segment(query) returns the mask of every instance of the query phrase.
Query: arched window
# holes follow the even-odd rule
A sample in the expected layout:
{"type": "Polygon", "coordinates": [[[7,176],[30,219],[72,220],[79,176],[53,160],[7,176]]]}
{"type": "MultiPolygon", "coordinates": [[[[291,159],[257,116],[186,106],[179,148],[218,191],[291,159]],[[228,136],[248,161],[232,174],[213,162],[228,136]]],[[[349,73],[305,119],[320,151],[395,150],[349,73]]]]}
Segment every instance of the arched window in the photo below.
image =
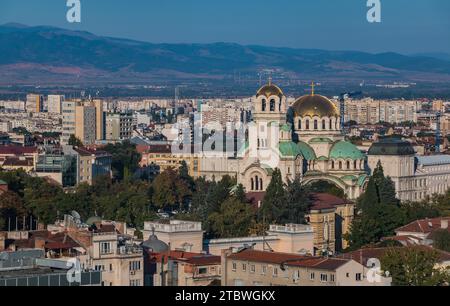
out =
{"type": "Polygon", "coordinates": [[[347,161],[347,169],[350,169],[350,161],[347,161]]]}
{"type": "Polygon", "coordinates": [[[309,130],[310,128],[310,124],[309,120],[306,120],[306,130],[309,130]]]}
{"type": "Polygon", "coordinates": [[[298,129],[302,130],[300,129],[302,129],[302,121],[303,120],[299,119],[298,124],[298,129]]]}
{"type": "Polygon", "coordinates": [[[322,130],[326,130],[326,122],[324,119],[322,122],[322,130]]]}
{"type": "Polygon", "coordinates": [[[251,177],[251,189],[252,191],[255,190],[254,181],[253,177],[252,179],[251,177]]]}
{"type": "Polygon", "coordinates": [[[340,162],[339,160],[339,170],[342,170],[343,165],[341,160],[340,162]]]}
{"type": "Polygon", "coordinates": [[[267,105],[266,99],[263,99],[262,102],[262,111],[265,112],[266,110],[266,103],[267,105]]]}
{"type": "Polygon", "coordinates": [[[271,112],[275,112],[275,101],[276,100],[272,99],[270,101],[270,110],[271,112]]]}
{"type": "Polygon", "coordinates": [[[255,186],[255,190],[258,191],[259,189],[259,180],[258,176],[255,176],[255,182],[256,182],[255,186]]]}
{"type": "Polygon", "coordinates": [[[318,120],[314,120],[314,130],[318,130],[318,120]]]}
{"type": "Polygon", "coordinates": [[[353,167],[354,165],[354,169],[357,169],[357,162],[355,159],[354,163],[353,167]]]}
{"type": "Polygon", "coordinates": [[[282,103],[280,99],[279,106],[279,110],[281,113],[281,109],[282,103]]]}
{"type": "Polygon", "coordinates": [[[329,129],[332,130],[332,119],[330,119],[329,122],[329,129]]]}
{"type": "Polygon", "coordinates": [[[335,167],[335,162],[333,160],[331,164],[332,165],[332,169],[336,168],[335,167]]]}
{"type": "Polygon", "coordinates": [[[265,189],[263,187],[263,181],[261,177],[260,179],[260,185],[259,183],[260,187],[259,185],[260,189],[261,190],[265,189]]]}

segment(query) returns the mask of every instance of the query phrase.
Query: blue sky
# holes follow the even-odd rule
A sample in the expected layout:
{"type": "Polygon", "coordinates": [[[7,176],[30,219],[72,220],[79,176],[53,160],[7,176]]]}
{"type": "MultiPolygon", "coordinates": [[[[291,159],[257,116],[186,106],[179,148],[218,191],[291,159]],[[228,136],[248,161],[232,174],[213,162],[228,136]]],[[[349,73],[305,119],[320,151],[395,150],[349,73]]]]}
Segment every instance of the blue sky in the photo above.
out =
{"type": "Polygon", "coordinates": [[[185,43],[234,42],[244,44],[253,44],[302,48],[315,48],[337,50],[359,50],[373,52],[394,51],[404,53],[437,52],[450,53],[450,0],[382,0],[382,24],[369,24],[366,19],[366,0],[194,0],[82,0],[82,24],[69,24],[66,20],[66,0],[0,0],[0,23],[17,22],[29,25],[50,25],[73,29],[90,31],[96,34],[135,39],[152,42],[185,43]]]}

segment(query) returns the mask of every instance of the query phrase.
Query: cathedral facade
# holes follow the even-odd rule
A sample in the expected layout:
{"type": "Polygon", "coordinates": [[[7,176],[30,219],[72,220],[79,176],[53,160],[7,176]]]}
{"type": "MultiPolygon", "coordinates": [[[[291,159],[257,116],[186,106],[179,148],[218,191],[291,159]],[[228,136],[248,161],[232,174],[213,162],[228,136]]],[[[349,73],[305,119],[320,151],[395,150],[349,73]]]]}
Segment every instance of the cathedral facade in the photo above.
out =
{"type": "Polygon", "coordinates": [[[343,190],[349,199],[356,199],[363,191],[368,179],[366,168],[366,156],[355,146],[344,138],[340,124],[340,113],[335,104],[326,97],[315,94],[313,89],[310,95],[299,97],[290,108],[283,92],[277,85],[270,83],[259,89],[253,100],[254,104],[253,122],[248,129],[248,136],[244,144],[235,157],[201,157],[201,175],[209,179],[219,179],[224,175],[229,175],[237,178],[238,183],[243,185],[247,193],[261,193],[265,191],[271,180],[273,171],[279,169],[285,184],[298,178],[305,184],[321,181],[326,181],[335,185],[343,190]]]}

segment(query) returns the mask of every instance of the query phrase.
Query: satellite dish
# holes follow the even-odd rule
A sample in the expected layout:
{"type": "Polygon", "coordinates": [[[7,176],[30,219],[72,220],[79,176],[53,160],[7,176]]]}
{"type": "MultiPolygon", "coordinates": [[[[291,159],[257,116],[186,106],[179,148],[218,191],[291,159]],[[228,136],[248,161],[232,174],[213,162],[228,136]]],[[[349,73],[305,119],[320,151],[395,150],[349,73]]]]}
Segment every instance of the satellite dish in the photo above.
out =
{"type": "Polygon", "coordinates": [[[73,212],[72,210],[71,215],[76,221],[80,221],[81,219],[81,217],[78,212],[74,211],[73,212]]]}

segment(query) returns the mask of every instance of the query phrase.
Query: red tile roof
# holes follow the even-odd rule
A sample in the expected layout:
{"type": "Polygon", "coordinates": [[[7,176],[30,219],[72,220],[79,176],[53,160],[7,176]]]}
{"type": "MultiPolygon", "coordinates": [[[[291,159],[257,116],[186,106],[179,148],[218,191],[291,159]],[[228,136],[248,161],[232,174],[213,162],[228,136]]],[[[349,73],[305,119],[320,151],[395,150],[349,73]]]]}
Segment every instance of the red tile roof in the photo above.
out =
{"type": "Polygon", "coordinates": [[[206,255],[203,255],[199,256],[195,256],[190,258],[185,261],[188,265],[189,264],[197,266],[218,265],[221,263],[221,257],[219,256],[206,255]]]}
{"type": "MultiPolygon", "coordinates": [[[[399,232],[408,232],[421,233],[428,234],[434,231],[441,229],[441,221],[445,221],[450,222],[450,217],[440,217],[442,218],[426,219],[418,220],[401,227],[398,228],[394,231],[399,232]]],[[[447,230],[450,231],[448,224],[447,225],[447,230]]]]}
{"type": "Polygon", "coordinates": [[[38,152],[38,149],[35,147],[27,147],[12,145],[9,145],[5,146],[0,146],[0,155],[20,155],[33,154],[38,152]]]}
{"type": "Polygon", "coordinates": [[[336,206],[353,203],[351,201],[343,199],[333,195],[324,193],[311,193],[310,198],[312,202],[311,210],[333,209],[336,206]]]}
{"type": "Polygon", "coordinates": [[[27,159],[21,159],[13,157],[9,157],[3,162],[3,166],[20,167],[32,167],[34,163],[33,160],[34,159],[25,158],[27,159]]]}
{"type": "Polygon", "coordinates": [[[345,264],[349,262],[349,259],[337,258],[329,258],[306,256],[285,253],[271,252],[259,251],[251,249],[245,249],[243,251],[229,255],[228,258],[232,260],[246,261],[267,263],[272,264],[280,264],[285,263],[286,265],[303,267],[307,267],[326,270],[334,270],[345,264]]]}

